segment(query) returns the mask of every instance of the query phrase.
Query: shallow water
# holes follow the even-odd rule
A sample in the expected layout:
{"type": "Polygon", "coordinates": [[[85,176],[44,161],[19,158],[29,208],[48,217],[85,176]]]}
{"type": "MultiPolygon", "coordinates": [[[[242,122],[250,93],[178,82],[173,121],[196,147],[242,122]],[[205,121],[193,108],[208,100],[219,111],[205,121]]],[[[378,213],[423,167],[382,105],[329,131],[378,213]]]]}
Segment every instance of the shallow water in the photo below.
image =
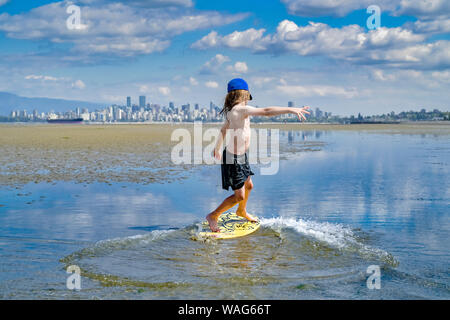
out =
{"type": "Polygon", "coordinates": [[[190,172],[187,179],[162,184],[106,183],[79,184],[70,182],[30,183],[19,189],[3,186],[0,191],[0,299],[26,298],[73,299],[146,299],[150,298],[203,299],[320,299],[324,298],[377,299],[450,299],[449,261],[450,151],[449,135],[380,133],[359,131],[316,131],[281,132],[283,154],[278,174],[270,176],[259,175],[259,166],[253,166],[255,187],[248,202],[248,211],[259,216],[263,222],[261,228],[251,236],[223,241],[212,240],[202,241],[196,238],[198,224],[207,212],[213,210],[228,193],[221,189],[219,166],[202,166],[190,172]],[[78,264],[82,273],[80,292],[66,289],[67,274],[65,267],[78,264]],[[381,269],[381,288],[372,290],[367,287],[367,268],[373,264],[381,269]]]}

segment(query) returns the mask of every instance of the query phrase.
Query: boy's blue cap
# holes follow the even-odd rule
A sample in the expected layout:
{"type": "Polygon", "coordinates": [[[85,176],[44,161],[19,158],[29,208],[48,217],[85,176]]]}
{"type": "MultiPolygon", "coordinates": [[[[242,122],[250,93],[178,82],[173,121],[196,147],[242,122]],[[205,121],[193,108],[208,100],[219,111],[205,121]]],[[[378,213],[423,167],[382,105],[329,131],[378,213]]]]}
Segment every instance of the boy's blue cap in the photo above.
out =
{"type": "MultiPolygon", "coordinates": [[[[245,90],[249,91],[248,85],[246,81],[240,78],[235,78],[228,82],[228,92],[236,90],[245,90]]],[[[250,93],[250,100],[252,100],[252,97],[250,93]]]]}

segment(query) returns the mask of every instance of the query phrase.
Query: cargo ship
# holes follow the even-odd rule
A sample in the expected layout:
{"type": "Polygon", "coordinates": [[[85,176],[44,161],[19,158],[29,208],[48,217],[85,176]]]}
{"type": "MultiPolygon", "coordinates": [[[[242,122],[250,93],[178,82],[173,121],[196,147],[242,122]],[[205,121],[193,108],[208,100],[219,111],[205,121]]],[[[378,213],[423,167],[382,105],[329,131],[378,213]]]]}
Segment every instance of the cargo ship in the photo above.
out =
{"type": "Polygon", "coordinates": [[[83,118],[74,118],[68,119],[64,118],[60,119],[56,118],[51,118],[53,119],[48,118],[47,121],[49,123],[66,124],[82,123],[83,122],[83,118]]]}

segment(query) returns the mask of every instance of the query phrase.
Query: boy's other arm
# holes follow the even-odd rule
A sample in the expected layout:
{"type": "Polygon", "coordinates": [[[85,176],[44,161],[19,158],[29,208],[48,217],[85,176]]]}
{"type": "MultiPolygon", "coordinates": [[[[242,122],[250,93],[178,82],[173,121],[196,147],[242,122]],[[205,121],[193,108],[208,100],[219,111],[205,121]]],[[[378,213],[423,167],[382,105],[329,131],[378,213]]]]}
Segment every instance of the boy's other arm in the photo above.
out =
{"type": "Polygon", "coordinates": [[[275,116],[283,114],[296,114],[301,122],[302,119],[306,120],[305,114],[311,114],[307,110],[311,108],[309,106],[305,106],[301,108],[285,107],[276,107],[274,106],[262,108],[257,108],[249,106],[244,106],[244,112],[245,116],[269,116],[267,117],[275,116]]]}
{"type": "Polygon", "coordinates": [[[229,121],[227,120],[226,119],[220,131],[214,151],[214,157],[218,160],[220,160],[221,157],[220,150],[222,146],[223,140],[225,139],[226,131],[229,127],[229,121]]]}

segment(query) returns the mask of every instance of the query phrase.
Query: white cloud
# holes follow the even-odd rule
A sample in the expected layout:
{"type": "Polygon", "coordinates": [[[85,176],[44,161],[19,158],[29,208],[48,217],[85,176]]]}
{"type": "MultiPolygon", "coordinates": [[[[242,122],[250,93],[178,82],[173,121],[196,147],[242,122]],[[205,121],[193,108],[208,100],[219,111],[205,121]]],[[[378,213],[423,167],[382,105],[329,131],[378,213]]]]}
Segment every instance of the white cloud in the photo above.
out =
{"type": "Polygon", "coordinates": [[[237,31],[225,36],[221,36],[216,33],[213,34],[214,41],[207,42],[202,40],[210,37],[211,33],[193,44],[192,47],[206,49],[208,44],[212,47],[221,47],[238,49],[249,49],[253,52],[271,54],[293,53],[303,56],[315,56],[319,55],[338,60],[343,60],[359,64],[383,64],[398,67],[426,69],[447,67],[450,63],[450,59],[448,51],[449,41],[444,40],[428,43],[423,43],[427,35],[415,33],[411,30],[400,27],[392,28],[383,27],[368,31],[357,25],[350,25],[339,28],[333,28],[326,24],[310,22],[305,26],[299,26],[290,20],[284,20],[279,23],[275,33],[264,35],[264,29],[259,30],[249,29],[241,32],[237,31]],[[254,36],[246,42],[242,40],[241,34],[249,35],[249,31],[254,36]]]}
{"type": "Polygon", "coordinates": [[[367,8],[370,4],[375,4],[387,10],[393,8],[392,2],[400,2],[395,0],[378,0],[375,2],[372,0],[316,0],[312,1],[308,0],[281,0],[281,2],[285,4],[290,14],[309,17],[326,16],[336,16],[341,17],[355,10],[367,8]]]}
{"type": "Polygon", "coordinates": [[[76,81],[72,84],[73,89],[74,88],[79,89],[85,89],[86,85],[85,84],[82,80],[78,80],[76,81]]]}
{"type": "MultiPolygon", "coordinates": [[[[217,74],[221,70],[222,66],[228,62],[230,62],[230,58],[221,54],[217,54],[202,66],[200,70],[200,74],[217,74]]],[[[248,67],[246,62],[238,61],[233,64],[226,66],[226,70],[234,74],[243,74],[248,72],[248,67]]]]}
{"type": "Polygon", "coordinates": [[[74,81],[69,78],[61,77],[56,77],[45,75],[39,75],[32,74],[25,76],[26,81],[27,80],[36,81],[40,81],[43,85],[45,82],[47,87],[49,83],[52,83],[52,87],[54,87],[54,85],[62,85],[65,87],[69,87],[77,89],[85,89],[86,87],[85,83],[81,80],[78,80],[74,81]]]}
{"type": "Polygon", "coordinates": [[[215,47],[218,45],[218,34],[216,31],[212,31],[207,35],[205,36],[201,39],[197,41],[193,44],[192,43],[191,48],[200,49],[204,49],[208,48],[215,47]]]}
{"type": "Polygon", "coordinates": [[[248,72],[248,67],[246,63],[244,62],[239,62],[239,61],[232,65],[228,66],[227,69],[229,71],[234,73],[235,74],[244,74],[248,72]]]}
{"type": "Polygon", "coordinates": [[[290,14],[307,17],[328,16],[342,17],[353,11],[364,9],[371,5],[378,5],[384,11],[388,11],[395,15],[412,15],[420,18],[429,17],[436,17],[450,14],[450,2],[447,0],[379,0],[375,1],[371,0],[316,0],[312,1],[308,0],[281,0],[286,6],[290,14]]]}
{"type": "Polygon", "coordinates": [[[432,72],[432,77],[440,81],[445,82],[450,82],[450,71],[434,71],[436,72],[432,72]]]}
{"type": "Polygon", "coordinates": [[[65,80],[65,78],[57,78],[52,76],[42,75],[36,75],[33,74],[25,76],[26,81],[27,80],[35,80],[52,81],[56,81],[65,80]]]}
{"type": "Polygon", "coordinates": [[[230,58],[221,54],[216,54],[215,56],[208,61],[201,67],[200,72],[202,74],[212,74],[217,72],[222,65],[226,62],[230,61],[230,58]]]}
{"type": "Polygon", "coordinates": [[[431,43],[416,44],[400,48],[396,48],[384,50],[378,50],[370,53],[365,59],[366,61],[382,63],[394,67],[398,67],[420,69],[441,69],[450,68],[450,41],[441,40],[431,43]]]}
{"type": "Polygon", "coordinates": [[[195,49],[205,49],[218,46],[223,45],[230,48],[250,48],[254,50],[258,49],[254,47],[258,45],[258,42],[262,37],[266,29],[257,30],[253,28],[240,32],[236,31],[228,35],[223,37],[218,35],[217,31],[212,31],[201,39],[190,46],[195,49]]]}
{"type": "Polygon", "coordinates": [[[373,79],[381,81],[391,81],[395,80],[395,76],[391,74],[386,74],[383,70],[377,69],[373,69],[371,75],[373,79]]]}
{"type": "Polygon", "coordinates": [[[149,95],[155,95],[159,94],[165,96],[167,96],[171,94],[171,90],[169,86],[167,86],[167,83],[161,82],[154,82],[150,83],[136,83],[132,85],[136,88],[130,90],[135,91],[137,87],[140,94],[149,95]]]}
{"type": "Polygon", "coordinates": [[[145,93],[149,93],[150,91],[150,87],[149,89],[148,85],[144,85],[146,84],[142,85],[139,85],[139,92],[144,94],[145,93]]]}
{"type": "MultiPolygon", "coordinates": [[[[44,40],[56,43],[69,43],[73,45],[68,58],[79,62],[84,62],[87,55],[95,57],[99,55],[124,57],[163,51],[169,47],[173,37],[193,30],[207,29],[232,23],[241,20],[247,16],[246,14],[224,14],[214,11],[200,11],[182,6],[176,6],[169,8],[146,6],[135,6],[138,2],[144,4],[144,1],[122,2],[116,2],[92,0],[84,0],[85,5],[81,7],[81,23],[87,27],[82,30],[69,30],[66,26],[66,20],[69,16],[66,12],[66,8],[72,2],[68,1],[55,2],[35,8],[28,12],[12,15],[5,13],[0,15],[0,29],[10,38],[37,40],[44,40]]],[[[192,2],[174,0],[166,3],[176,3],[188,5],[192,2]]],[[[153,4],[162,4],[166,2],[162,1],[152,1],[153,4]]]]}
{"type": "Polygon", "coordinates": [[[219,84],[217,82],[213,81],[207,81],[206,83],[205,81],[205,86],[209,88],[218,88],[219,86],[219,84]]]}
{"type": "Polygon", "coordinates": [[[421,18],[436,18],[450,15],[450,2],[447,0],[420,0],[422,1],[414,0],[404,0],[398,1],[396,2],[400,2],[399,9],[394,12],[398,15],[410,15],[421,18]]]}
{"type": "MultiPolygon", "coordinates": [[[[194,3],[190,0],[126,0],[127,4],[132,6],[152,8],[157,7],[179,7],[177,6],[186,7],[192,7],[194,3]]],[[[79,0],[80,3],[88,5],[94,3],[99,4],[103,4],[109,2],[118,2],[120,1],[108,0],[79,0]]]]}
{"type": "Polygon", "coordinates": [[[170,93],[171,92],[169,87],[163,86],[162,87],[158,87],[158,92],[165,96],[168,96],[170,93]]]}
{"type": "Polygon", "coordinates": [[[404,29],[400,27],[392,28],[388,28],[382,27],[375,30],[372,30],[362,35],[363,39],[364,39],[365,49],[369,50],[378,48],[400,46],[406,44],[412,43],[421,42],[425,39],[424,35],[414,33],[410,30],[404,29]]]}
{"type": "Polygon", "coordinates": [[[426,88],[431,88],[436,89],[441,88],[445,90],[443,87],[450,81],[450,72],[446,71],[411,70],[407,69],[392,69],[388,71],[379,70],[378,68],[371,71],[370,77],[374,80],[381,82],[389,82],[388,86],[400,87],[403,83],[406,88],[411,88],[419,86],[421,89],[426,88]]]}
{"type": "Polygon", "coordinates": [[[189,79],[190,85],[195,86],[199,85],[198,84],[198,82],[194,77],[190,77],[189,79]]]}
{"type": "MultiPolygon", "coordinates": [[[[328,54],[332,56],[340,55],[360,49],[370,49],[392,45],[398,46],[407,43],[420,41],[426,38],[422,35],[415,34],[411,31],[400,28],[381,28],[367,32],[361,27],[357,25],[350,25],[339,28],[333,28],[326,24],[310,22],[305,26],[299,26],[293,22],[288,20],[284,20],[279,23],[275,33],[264,36],[264,29],[259,30],[249,29],[241,32],[236,31],[229,35],[225,36],[215,35],[215,41],[209,43],[210,47],[217,47],[238,48],[242,49],[249,48],[254,52],[269,53],[292,52],[303,55],[328,54]],[[249,31],[254,35],[249,41],[241,41],[241,34],[248,34],[249,31]]],[[[206,49],[206,43],[203,41],[204,37],[192,45],[193,48],[199,48],[206,49]],[[196,45],[200,42],[203,45],[196,45]]]]}
{"type": "Polygon", "coordinates": [[[279,85],[275,88],[281,92],[289,96],[294,97],[312,97],[316,96],[323,97],[334,97],[353,98],[358,94],[356,89],[347,89],[343,87],[337,86],[313,85],[301,86],[303,85],[279,85]]]}
{"type": "Polygon", "coordinates": [[[269,76],[254,76],[256,77],[252,77],[251,80],[254,85],[258,87],[262,87],[264,85],[269,83],[273,83],[276,81],[277,81],[275,77],[269,76]]]}
{"type": "MultiPolygon", "coordinates": [[[[82,90],[86,88],[86,84],[82,80],[78,79],[73,79],[69,77],[57,77],[49,75],[37,74],[30,74],[21,77],[21,79],[25,79],[25,82],[20,82],[20,85],[29,89],[33,88],[39,92],[38,95],[42,95],[44,92],[50,97],[56,97],[55,92],[64,92],[68,93],[71,91],[67,89],[77,89],[82,90]]],[[[59,97],[64,97],[64,95],[59,95],[59,97]]]]}
{"type": "Polygon", "coordinates": [[[442,18],[433,19],[425,20],[419,20],[413,23],[414,24],[409,23],[408,26],[416,32],[418,33],[427,34],[438,34],[449,33],[450,31],[450,19],[449,17],[446,17],[442,18]]]}

